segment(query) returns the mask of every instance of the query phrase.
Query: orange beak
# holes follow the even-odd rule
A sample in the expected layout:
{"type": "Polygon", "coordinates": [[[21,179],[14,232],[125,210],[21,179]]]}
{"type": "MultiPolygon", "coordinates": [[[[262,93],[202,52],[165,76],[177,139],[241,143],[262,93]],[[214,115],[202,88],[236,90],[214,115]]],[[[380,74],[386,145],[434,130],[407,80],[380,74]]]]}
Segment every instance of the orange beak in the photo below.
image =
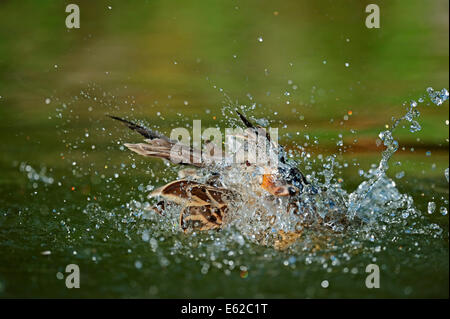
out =
{"type": "Polygon", "coordinates": [[[287,187],[283,185],[277,185],[277,183],[273,175],[271,174],[264,174],[263,176],[263,180],[261,186],[264,189],[274,196],[286,196],[290,195],[289,192],[288,187],[287,187]]]}

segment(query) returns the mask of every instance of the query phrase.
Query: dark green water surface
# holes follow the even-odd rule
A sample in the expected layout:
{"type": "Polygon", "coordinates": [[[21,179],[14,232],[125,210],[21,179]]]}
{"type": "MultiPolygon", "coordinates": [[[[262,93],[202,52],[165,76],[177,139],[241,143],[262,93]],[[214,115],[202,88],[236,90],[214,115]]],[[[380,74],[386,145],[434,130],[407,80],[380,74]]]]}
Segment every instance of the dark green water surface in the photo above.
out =
{"type": "MultiPolygon", "coordinates": [[[[180,232],[155,226],[155,219],[148,220],[132,206],[146,201],[147,185],[157,187],[176,177],[176,170],[157,160],[140,159],[121,147],[122,142],[138,142],[141,138],[105,117],[105,113],[141,120],[166,132],[201,118],[203,127],[214,126],[224,128],[227,123],[221,110],[231,100],[245,106],[249,115],[264,118],[279,129],[280,141],[290,148],[308,143],[306,148],[313,156],[335,154],[340,162],[350,164],[337,169],[335,177],[349,193],[364,180],[357,172],[379,162],[383,148],[376,143],[377,136],[394,117],[405,115],[403,103],[424,96],[427,87],[441,89],[449,86],[448,1],[380,1],[381,29],[368,29],[364,26],[366,1],[318,1],[109,1],[78,1],[81,13],[81,29],[69,31],[65,26],[65,1],[0,1],[0,297],[77,297],[214,298],[221,297],[316,298],[404,298],[449,296],[448,216],[440,214],[440,207],[448,208],[449,190],[444,171],[449,165],[448,101],[439,107],[426,102],[419,104],[421,131],[414,134],[401,127],[394,135],[401,145],[388,172],[401,192],[411,196],[424,217],[411,222],[416,229],[436,229],[425,233],[404,231],[401,225],[390,225],[384,233],[375,233],[372,239],[349,233],[307,250],[280,252],[250,243],[219,245],[232,231],[186,236],[180,232]],[[69,264],[78,264],[81,272],[80,289],[69,289],[56,276],[69,264]],[[366,264],[380,265],[381,288],[366,289],[366,264]],[[433,214],[427,214],[427,204],[432,201],[438,206],[433,214]],[[339,133],[347,148],[338,146],[339,133]],[[321,285],[325,279],[330,285],[325,289],[321,285]],[[315,260],[308,261],[313,248],[315,260]],[[404,178],[394,177],[404,171],[404,178]],[[319,144],[311,143],[316,136],[319,144]]],[[[321,169],[315,165],[308,172],[321,169]]]]}

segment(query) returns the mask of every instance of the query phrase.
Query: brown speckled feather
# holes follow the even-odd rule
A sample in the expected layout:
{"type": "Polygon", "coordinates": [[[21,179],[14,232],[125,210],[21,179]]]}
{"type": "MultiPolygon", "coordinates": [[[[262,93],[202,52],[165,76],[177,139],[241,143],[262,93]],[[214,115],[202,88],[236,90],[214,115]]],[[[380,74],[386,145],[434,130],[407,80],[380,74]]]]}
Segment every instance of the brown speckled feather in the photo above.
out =
{"type": "Polygon", "coordinates": [[[212,186],[194,181],[184,180],[177,180],[157,189],[150,194],[150,197],[160,196],[169,201],[183,206],[180,216],[180,227],[186,232],[189,230],[203,230],[216,229],[221,227],[228,208],[228,203],[236,194],[229,190],[212,186]]]}

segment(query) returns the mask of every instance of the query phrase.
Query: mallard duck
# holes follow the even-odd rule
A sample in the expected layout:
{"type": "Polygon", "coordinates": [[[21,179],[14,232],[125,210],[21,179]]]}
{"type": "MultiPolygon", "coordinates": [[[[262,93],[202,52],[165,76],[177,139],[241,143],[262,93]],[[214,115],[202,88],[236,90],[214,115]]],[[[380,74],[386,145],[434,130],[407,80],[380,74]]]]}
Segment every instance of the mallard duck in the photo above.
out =
{"type": "MultiPolygon", "coordinates": [[[[179,179],[158,188],[150,193],[149,197],[162,199],[152,208],[162,215],[167,204],[174,204],[180,207],[179,225],[184,232],[195,231],[202,231],[223,228],[231,219],[231,206],[242,201],[244,192],[252,192],[251,201],[247,196],[245,205],[257,204],[259,195],[274,202],[282,198],[287,202],[286,208],[289,212],[299,216],[299,222],[301,226],[292,231],[278,230],[280,241],[274,243],[281,249],[290,244],[301,235],[303,226],[313,224],[317,221],[324,223],[320,216],[316,216],[310,207],[302,206],[299,202],[299,196],[306,192],[313,195],[319,191],[309,183],[301,171],[296,167],[287,163],[284,149],[272,140],[267,132],[260,126],[252,124],[241,112],[235,111],[246,127],[248,133],[245,137],[237,134],[233,137],[246,140],[255,139],[262,136],[270,147],[277,148],[277,168],[269,168],[265,165],[252,164],[247,161],[240,163],[234,163],[222,160],[221,164],[200,162],[202,151],[188,146],[188,152],[172,155],[171,150],[179,142],[170,139],[164,135],[119,117],[114,116],[110,117],[121,122],[144,137],[146,143],[125,143],[125,147],[142,156],[159,158],[179,164],[188,163],[191,167],[179,170],[179,179]],[[223,183],[224,177],[232,171],[237,183],[223,183]],[[199,175],[199,170],[210,172],[206,178],[199,175]]],[[[269,215],[266,211],[261,211],[260,216],[269,215]]],[[[268,224],[274,216],[267,216],[268,224]]]]}

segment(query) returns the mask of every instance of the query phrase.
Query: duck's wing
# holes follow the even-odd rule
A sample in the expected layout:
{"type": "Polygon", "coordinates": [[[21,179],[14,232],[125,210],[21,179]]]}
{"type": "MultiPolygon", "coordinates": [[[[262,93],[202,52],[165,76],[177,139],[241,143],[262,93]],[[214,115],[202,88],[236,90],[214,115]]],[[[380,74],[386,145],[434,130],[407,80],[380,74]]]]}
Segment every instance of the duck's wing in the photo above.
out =
{"type": "MultiPolygon", "coordinates": [[[[236,112],[239,116],[242,121],[247,128],[245,132],[239,133],[233,136],[238,139],[245,140],[247,144],[244,143],[244,149],[248,151],[250,143],[254,146],[261,147],[260,143],[262,142],[265,143],[266,151],[273,153],[276,158],[277,162],[285,163],[285,155],[284,148],[278,144],[278,140],[272,140],[269,132],[263,127],[259,125],[255,125],[250,122],[243,114],[236,110],[236,112]]],[[[270,156],[266,159],[269,161],[273,161],[276,159],[270,156]]]]}
{"type": "Polygon", "coordinates": [[[175,145],[178,144],[172,142],[168,143],[160,139],[156,139],[150,140],[148,139],[144,141],[147,143],[126,143],[124,144],[127,148],[136,153],[143,156],[165,159],[175,164],[187,165],[191,165],[197,167],[203,167],[205,166],[201,159],[201,152],[197,150],[184,145],[175,150],[174,147],[179,147],[175,145]]]}
{"type": "Polygon", "coordinates": [[[139,125],[130,121],[124,119],[119,117],[115,116],[108,115],[108,117],[121,122],[127,126],[129,128],[137,132],[143,136],[147,139],[153,140],[154,139],[160,139],[169,142],[171,142],[169,138],[158,132],[139,125]]]}
{"type": "Polygon", "coordinates": [[[271,142],[270,134],[268,132],[267,133],[265,128],[259,125],[254,125],[241,113],[237,110],[236,111],[241,120],[248,129],[250,129],[251,134],[250,138],[256,138],[258,134],[264,134],[269,142],[271,142]]]}
{"type": "Polygon", "coordinates": [[[180,226],[185,232],[189,230],[206,230],[220,228],[228,208],[230,201],[237,196],[234,192],[227,189],[217,187],[210,185],[188,180],[177,180],[161,187],[152,192],[149,196],[154,197],[160,196],[166,200],[184,206],[180,216],[180,226]]]}
{"type": "Polygon", "coordinates": [[[189,206],[196,206],[211,205],[219,208],[226,204],[237,195],[234,192],[230,190],[190,180],[178,180],[167,184],[157,189],[150,193],[149,198],[160,196],[169,201],[179,204],[189,206]]]}
{"type": "Polygon", "coordinates": [[[145,143],[136,143],[138,144],[127,143],[123,144],[129,149],[138,154],[149,157],[160,158],[168,160],[176,164],[186,164],[204,168],[205,164],[202,160],[202,155],[200,150],[184,145],[179,144],[178,141],[172,140],[160,133],[149,129],[124,119],[114,116],[108,116],[123,123],[129,128],[137,132],[146,138],[145,143]]]}
{"type": "Polygon", "coordinates": [[[226,205],[220,208],[215,207],[210,205],[205,205],[201,206],[185,206],[182,211],[180,215],[180,221],[179,219],[180,226],[184,232],[187,232],[196,230],[203,231],[213,229],[217,229],[221,228],[223,224],[223,220],[226,214],[228,208],[226,205]]]}

